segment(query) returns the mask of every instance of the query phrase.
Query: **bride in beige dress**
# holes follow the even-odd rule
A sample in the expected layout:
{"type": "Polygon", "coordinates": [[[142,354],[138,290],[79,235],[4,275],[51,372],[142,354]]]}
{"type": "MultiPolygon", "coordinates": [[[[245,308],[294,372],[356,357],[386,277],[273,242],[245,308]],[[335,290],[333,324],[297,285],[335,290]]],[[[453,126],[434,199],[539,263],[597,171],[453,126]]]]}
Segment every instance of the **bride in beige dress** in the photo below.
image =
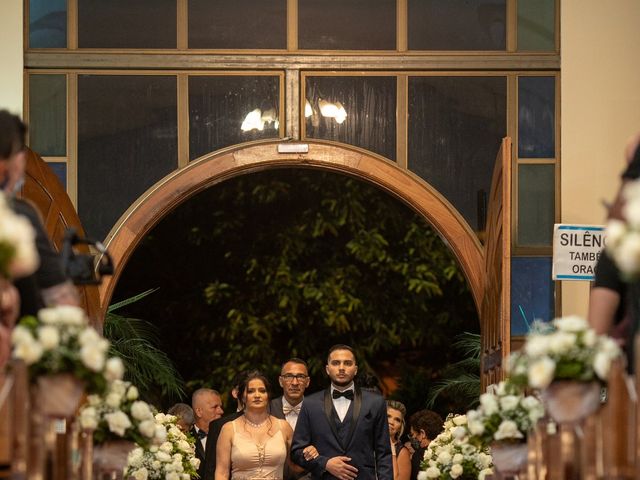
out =
{"type": "Polygon", "coordinates": [[[251,480],[256,479],[283,480],[284,465],[288,460],[293,432],[288,423],[269,414],[269,382],[260,372],[252,372],[245,380],[239,394],[245,405],[244,414],[223,426],[217,442],[215,480],[251,480]]]}

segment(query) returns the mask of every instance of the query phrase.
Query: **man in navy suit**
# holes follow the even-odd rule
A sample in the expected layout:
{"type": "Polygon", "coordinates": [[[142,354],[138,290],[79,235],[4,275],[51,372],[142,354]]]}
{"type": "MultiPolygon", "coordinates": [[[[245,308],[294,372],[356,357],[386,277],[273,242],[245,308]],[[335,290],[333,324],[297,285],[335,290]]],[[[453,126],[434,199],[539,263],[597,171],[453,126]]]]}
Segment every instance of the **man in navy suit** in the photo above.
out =
{"type": "Polygon", "coordinates": [[[291,455],[294,462],[312,473],[313,479],[327,479],[336,478],[342,480],[362,479],[369,480],[393,480],[393,471],[385,401],[382,396],[368,391],[362,391],[354,385],[353,380],[357,372],[357,365],[353,349],[346,345],[334,345],[329,351],[326,371],[331,381],[330,388],[306,397],[299,416],[293,438],[291,455]],[[314,446],[317,450],[317,454],[304,449],[309,446],[314,446]]]}

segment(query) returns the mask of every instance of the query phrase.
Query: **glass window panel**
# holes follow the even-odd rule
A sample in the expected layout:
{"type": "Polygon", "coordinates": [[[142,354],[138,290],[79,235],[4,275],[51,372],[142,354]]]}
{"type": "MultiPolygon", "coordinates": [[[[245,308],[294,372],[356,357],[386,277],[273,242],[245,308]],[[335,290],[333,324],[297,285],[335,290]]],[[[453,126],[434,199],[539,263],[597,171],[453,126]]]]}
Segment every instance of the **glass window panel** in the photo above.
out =
{"type": "Polygon", "coordinates": [[[66,190],[67,186],[67,167],[66,163],[62,162],[46,162],[49,167],[59,179],[65,190],[66,190]]]}
{"type": "Polygon", "coordinates": [[[120,216],[141,194],[157,181],[177,167],[177,82],[175,76],[80,75],[78,79],[78,202],[80,219],[90,237],[104,238],[120,216]]]}
{"type": "Polygon", "coordinates": [[[552,279],[552,261],[550,257],[512,257],[511,262],[511,335],[524,335],[528,333],[531,325],[534,320],[550,321],[555,317],[554,297],[554,283],[552,279]]]}
{"type": "Polygon", "coordinates": [[[37,75],[29,75],[29,147],[42,156],[66,156],[66,104],[67,100],[66,89],[66,75],[37,75]]]}
{"type": "Polygon", "coordinates": [[[479,77],[409,77],[408,134],[408,168],[422,177],[446,197],[463,216],[472,228],[479,230],[485,229],[486,204],[491,184],[491,179],[497,153],[502,139],[506,134],[506,77],[479,77]]]}
{"type": "Polygon", "coordinates": [[[323,0],[298,0],[299,14],[298,19],[299,41],[299,49],[336,50],[396,50],[396,0],[323,0]]]}
{"type": "Polygon", "coordinates": [[[176,0],[80,0],[78,4],[78,44],[80,48],[176,48],[177,38],[177,15],[176,0]]]}
{"type": "Polygon", "coordinates": [[[322,76],[322,77],[306,77],[306,98],[309,103],[308,107],[310,115],[306,117],[306,137],[337,141],[367,149],[392,160],[396,159],[396,78],[391,76],[342,77],[322,76]]]}
{"type": "Polygon", "coordinates": [[[506,50],[506,0],[408,0],[408,49],[413,50],[506,50]]]}
{"type": "Polygon", "coordinates": [[[287,49],[286,0],[218,0],[214,2],[210,0],[190,0],[188,5],[189,11],[188,19],[189,25],[189,48],[204,49],[287,49]]]}
{"type": "Polygon", "coordinates": [[[29,48],[66,48],[67,44],[67,4],[66,0],[29,0],[29,48]]]}
{"type": "Polygon", "coordinates": [[[518,0],[517,4],[518,14],[518,23],[517,27],[518,37],[518,51],[555,51],[555,0],[518,0]]]}
{"type": "Polygon", "coordinates": [[[518,154],[520,158],[555,158],[555,77],[519,77],[518,82],[518,154]]]}
{"type": "Polygon", "coordinates": [[[195,159],[205,154],[231,145],[254,140],[279,137],[279,76],[191,76],[189,80],[189,128],[190,160],[195,159]]]}
{"type": "Polygon", "coordinates": [[[555,165],[524,165],[520,164],[518,170],[518,246],[551,246],[555,216],[555,165]]]}

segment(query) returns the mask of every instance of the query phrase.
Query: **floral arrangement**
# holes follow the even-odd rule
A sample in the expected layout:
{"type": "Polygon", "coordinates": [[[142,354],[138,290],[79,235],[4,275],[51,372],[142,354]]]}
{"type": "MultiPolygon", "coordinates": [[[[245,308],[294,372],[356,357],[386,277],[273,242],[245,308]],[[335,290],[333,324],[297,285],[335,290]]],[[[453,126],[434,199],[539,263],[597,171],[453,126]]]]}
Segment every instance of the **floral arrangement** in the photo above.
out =
{"type": "Polygon", "coordinates": [[[606,232],[606,248],[607,252],[614,261],[621,272],[627,278],[632,279],[640,274],[640,180],[626,185],[622,193],[625,203],[622,209],[622,214],[625,220],[614,219],[610,219],[607,225],[606,232]]]}
{"type": "Polygon", "coordinates": [[[132,478],[136,480],[154,480],[158,479],[173,480],[189,480],[193,477],[197,477],[197,472],[200,462],[195,456],[194,440],[186,436],[177,425],[177,417],[159,413],[155,416],[156,424],[160,429],[164,430],[165,438],[160,444],[152,444],[146,448],[141,446],[130,452],[127,461],[127,466],[125,472],[125,478],[132,478]]]}
{"type": "Polygon", "coordinates": [[[35,232],[29,221],[26,217],[17,214],[12,211],[7,202],[4,194],[0,193],[0,274],[6,278],[17,278],[26,276],[34,272],[40,263],[35,244],[35,232]]]}
{"type": "Polygon", "coordinates": [[[477,409],[467,412],[468,429],[470,436],[470,442],[485,447],[495,441],[520,442],[525,441],[528,433],[544,415],[544,408],[540,400],[532,396],[525,396],[518,387],[508,382],[500,382],[493,393],[485,393],[480,396],[480,405],[477,409]]]}
{"type": "Polygon", "coordinates": [[[511,355],[509,368],[511,381],[519,385],[540,389],[546,388],[555,380],[576,380],[586,382],[596,380],[607,381],[612,361],[621,355],[621,350],[614,340],[604,335],[598,335],[588,325],[585,319],[577,316],[568,316],[554,319],[551,324],[535,323],[531,333],[527,336],[525,344],[522,350],[511,355]]]}
{"type": "Polygon", "coordinates": [[[80,410],[80,425],[85,429],[93,430],[94,443],[100,444],[108,440],[119,439],[131,440],[141,446],[147,446],[152,443],[162,443],[166,438],[166,429],[156,423],[153,408],[145,402],[140,400],[137,388],[130,383],[119,380],[115,380],[109,384],[108,390],[102,395],[90,395],[87,400],[87,404],[80,410]]]}
{"type": "Polygon", "coordinates": [[[121,379],[124,372],[122,361],[116,357],[107,358],[109,342],[98,334],[96,330],[88,325],[88,320],[82,308],[72,306],[57,306],[57,307],[41,309],[38,313],[38,318],[31,316],[23,317],[12,332],[12,357],[23,360],[29,368],[31,378],[36,380],[39,376],[62,373],[71,373],[84,383],[87,393],[102,393],[107,388],[108,382],[121,379]]]}
{"type": "Polygon", "coordinates": [[[425,451],[423,460],[421,464],[421,471],[418,475],[418,480],[433,479],[447,480],[452,479],[478,479],[482,480],[488,475],[492,474],[492,459],[487,447],[482,447],[472,444],[469,440],[469,434],[467,426],[467,417],[463,415],[450,415],[445,420],[443,432],[432,441],[425,451]]]}

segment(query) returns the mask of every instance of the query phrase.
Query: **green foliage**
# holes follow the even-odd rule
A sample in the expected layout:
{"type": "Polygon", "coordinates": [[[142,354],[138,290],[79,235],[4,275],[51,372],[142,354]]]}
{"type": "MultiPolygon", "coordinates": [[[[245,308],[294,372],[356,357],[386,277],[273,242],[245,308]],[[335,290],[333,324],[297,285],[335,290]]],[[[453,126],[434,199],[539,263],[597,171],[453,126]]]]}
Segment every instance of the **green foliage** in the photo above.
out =
{"type": "Polygon", "coordinates": [[[144,397],[153,397],[160,395],[175,399],[184,397],[184,384],[182,379],[168,355],[157,346],[161,343],[157,326],[145,320],[130,318],[113,313],[115,310],[139,301],[158,289],[151,289],[110,306],[106,315],[104,325],[104,336],[111,341],[110,354],[121,358],[125,366],[125,378],[138,388],[144,397]]]}
{"type": "Polygon", "coordinates": [[[449,410],[462,413],[477,405],[480,392],[480,366],[481,344],[479,334],[466,332],[457,336],[457,340],[452,344],[453,348],[462,353],[463,359],[448,366],[442,373],[443,380],[436,382],[429,392],[427,399],[427,407],[432,408],[441,397],[456,399],[457,408],[449,410]]]}
{"type": "Polygon", "coordinates": [[[192,379],[190,387],[209,385],[225,391],[236,371],[246,368],[260,368],[273,377],[279,372],[280,363],[293,355],[308,360],[312,377],[312,388],[322,388],[326,350],[335,343],[348,343],[355,347],[361,369],[398,377],[402,357],[416,357],[419,364],[430,364],[430,377],[455,357],[447,343],[458,331],[478,328],[477,316],[463,277],[453,256],[436,232],[405,205],[364,182],[331,173],[284,169],[237,177],[204,192],[174,211],[151,232],[125,269],[117,294],[125,297],[136,285],[149,284],[151,279],[162,288],[162,304],[154,305],[144,300],[130,307],[159,326],[165,344],[184,376],[192,379]]]}

